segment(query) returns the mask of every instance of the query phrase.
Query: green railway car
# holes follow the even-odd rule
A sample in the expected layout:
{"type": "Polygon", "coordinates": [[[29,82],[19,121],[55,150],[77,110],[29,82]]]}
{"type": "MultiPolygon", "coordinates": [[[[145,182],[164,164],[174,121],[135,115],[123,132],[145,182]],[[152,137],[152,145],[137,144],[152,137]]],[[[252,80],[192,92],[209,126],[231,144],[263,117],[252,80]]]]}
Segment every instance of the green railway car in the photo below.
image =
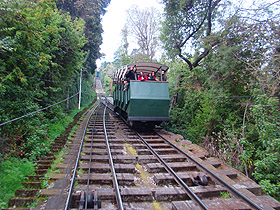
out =
{"type": "Polygon", "coordinates": [[[125,76],[128,71],[129,66],[136,65],[138,75],[141,71],[145,74],[149,74],[151,72],[155,72],[157,77],[161,80],[163,79],[160,76],[162,71],[166,72],[168,69],[168,67],[158,63],[135,63],[123,67],[117,70],[114,76],[114,84],[115,86],[113,94],[114,107],[115,111],[124,117],[131,126],[136,126],[144,123],[151,127],[154,127],[154,125],[158,125],[164,121],[169,121],[168,113],[169,109],[169,105],[170,101],[169,94],[168,82],[164,81],[145,81],[131,80],[126,90],[124,92],[124,82],[125,76]]]}

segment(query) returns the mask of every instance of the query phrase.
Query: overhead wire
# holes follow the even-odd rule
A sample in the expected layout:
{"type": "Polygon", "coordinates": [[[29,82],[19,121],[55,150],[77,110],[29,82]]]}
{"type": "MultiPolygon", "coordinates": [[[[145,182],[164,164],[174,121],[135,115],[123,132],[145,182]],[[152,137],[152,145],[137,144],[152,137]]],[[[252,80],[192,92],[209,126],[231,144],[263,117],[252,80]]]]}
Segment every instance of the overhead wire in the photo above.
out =
{"type": "Polygon", "coordinates": [[[38,110],[27,114],[20,117],[15,118],[11,120],[0,124],[0,126],[3,126],[4,125],[12,122],[23,118],[34,114],[42,111],[52,107],[61,103],[65,101],[74,97],[80,93],[77,93],[73,95],[72,96],[65,99],[61,101],[56,103],[44,108],[38,110]]]}
{"type": "MultiPolygon", "coordinates": [[[[24,75],[23,77],[34,79],[40,81],[51,82],[56,83],[67,82],[69,81],[57,80],[49,80],[35,77],[29,76],[24,75]]],[[[0,70],[0,72],[9,73],[7,74],[14,73],[16,72],[9,72],[4,70],[0,70]]]]}

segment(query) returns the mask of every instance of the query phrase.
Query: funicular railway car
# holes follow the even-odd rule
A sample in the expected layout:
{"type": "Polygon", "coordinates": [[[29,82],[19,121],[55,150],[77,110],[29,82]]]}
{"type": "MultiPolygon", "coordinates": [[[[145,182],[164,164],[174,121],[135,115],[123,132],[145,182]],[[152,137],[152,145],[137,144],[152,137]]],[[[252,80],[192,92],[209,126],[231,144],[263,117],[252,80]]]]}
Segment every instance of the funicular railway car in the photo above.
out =
{"type": "Polygon", "coordinates": [[[164,121],[168,121],[171,119],[168,117],[169,105],[170,101],[169,94],[168,82],[162,80],[161,72],[163,71],[166,73],[169,67],[158,63],[148,63],[144,62],[142,63],[136,63],[124,66],[119,69],[115,72],[113,80],[114,82],[114,90],[113,94],[114,108],[115,112],[119,113],[127,121],[130,126],[135,127],[141,126],[144,124],[152,129],[156,124],[157,125],[164,121]],[[130,66],[136,66],[136,72],[138,76],[142,72],[146,75],[152,72],[154,72],[159,81],[155,81],[145,80],[147,81],[132,80],[129,82],[128,87],[124,89],[125,83],[124,85],[125,77],[129,70],[130,66]]]}

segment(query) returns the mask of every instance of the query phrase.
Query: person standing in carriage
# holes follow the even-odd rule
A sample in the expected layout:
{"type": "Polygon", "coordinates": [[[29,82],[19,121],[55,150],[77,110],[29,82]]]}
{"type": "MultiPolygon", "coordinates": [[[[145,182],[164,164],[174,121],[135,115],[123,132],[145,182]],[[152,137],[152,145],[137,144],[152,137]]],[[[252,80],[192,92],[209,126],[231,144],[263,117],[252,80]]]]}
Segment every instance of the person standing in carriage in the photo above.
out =
{"type": "Polygon", "coordinates": [[[131,80],[137,80],[137,75],[136,71],[137,71],[136,65],[129,67],[131,68],[127,74],[126,73],[126,77],[125,75],[127,81],[129,82],[131,80]]]}
{"type": "Polygon", "coordinates": [[[161,72],[161,81],[167,81],[167,77],[163,69],[161,72]]]}
{"type": "Polygon", "coordinates": [[[131,69],[129,71],[125,76],[124,87],[123,92],[125,92],[127,90],[130,80],[137,80],[137,75],[136,71],[137,71],[136,65],[132,66],[130,66],[131,69]]]}

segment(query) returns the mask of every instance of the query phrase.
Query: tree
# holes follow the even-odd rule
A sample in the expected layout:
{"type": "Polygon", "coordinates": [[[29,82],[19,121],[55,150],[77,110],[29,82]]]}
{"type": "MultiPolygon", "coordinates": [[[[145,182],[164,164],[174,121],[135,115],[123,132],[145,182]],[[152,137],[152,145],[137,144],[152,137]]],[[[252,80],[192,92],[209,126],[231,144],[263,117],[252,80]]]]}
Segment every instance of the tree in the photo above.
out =
{"type": "Polygon", "coordinates": [[[227,23],[227,31],[231,31],[226,40],[231,41],[232,39],[239,40],[240,51],[232,53],[233,60],[242,64],[244,68],[239,70],[244,73],[240,80],[247,78],[247,86],[243,85],[252,96],[247,102],[245,111],[248,107],[247,114],[244,110],[244,116],[242,133],[242,137],[239,141],[244,148],[244,152],[240,155],[240,159],[246,164],[249,175],[254,177],[265,191],[280,201],[280,180],[278,175],[280,170],[279,140],[280,136],[279,128],[280,124],[279,98],[280,88],[279,49],[279,44],[280,18],[278,10],[279,6],[279,0],[272,2],[259,2],[248,9],[241,9],[234,15],[235,21],[231,21],[227,23]]]}
{"type": "Polygon", "coordinates": [[[147,8],[142,10],[135,6],[128,10],[128,17],[126,27],[127,27],[129,32],[136,38],[140,53],[143,55],[141,60],[146,60],[153,61],[156,53],[156,49],[158,44],[158,36],[157,32],[159,28],[158,27],[158,15],[159,17],[157,10],[154,8],[147,8]]]}
{"type": "MultiPolygon", "coordinates": [[[[279,141],[280,135],[279,128],[280,124],[279,97],[279,30],[280,26],[278,8],[272,6],[279,5],[279,0],[274,2],[254,5],[249,9],[239,8],[228,8],[224,11],[235,11],[231,13],[225,12],[224,16],[219,14],[215,20],[215,24],[219,24],[219,31],[214,32],[219,41],[199,63],[200,64],[191,70],[187,67],[187,63],[182,58],[181,62],[185,62],[184,66],[174,59],[171,66],[173,72],[169,77],[172,81],[171,93],[175,92],[175,85],[178,75],[182,75],[180,85],[176,90],[179,96],[176,105],[171,111],[170,115],[171,119],[170,127],[177,132],[183,134],[185,138],[204,145],[212,154],[227,162],[257,180],[265,191],[279,200],[280,196],[280,183],[279,174],[280,168],[279,141]],[[202,85],[200,89],[196,88],[195,82],[198,78],[202,85]]],[[[197,38],[192,40],[197,49],[206,43],[197,38]]],[[[190,60],[192,65],[199,56],[201,52],[197,52],[190,60]]],[[[214,33],[206,38],[211,41],[214,33]]]]}
{"type": "Polygon", "coordinates": [[[123,66],[133,62],[133,58],[128,53],[128,49],[129,45],[128,40],[128,28],[125,26],[122,30],[122,42],[120,46],[115,53],[115,59],[116,69],[117,69],[121,66],[123,66]]]}
{"type": "Polygon", "coordinates": [[[279,69],[280,59],[279,57],[280,53],[280,42],[279,38],[280,28],[280,17],[279,13],[275,12],[279,8],[280,0],[272,2],[260,2],[249,9],[243,9],[239,12],[240,20],[242,21],[240,25],[244,25],[248,27],[242,29],[242,33],[248,33],[248,39],[244,47],[256,53],[248,59],[236,56],[236,59],[238,59],[246,65],[246,70],[255,78],[254,83],[257,83],[264,92],[269,96],[280,96],[280,67],[279,69]]]}
{"type": "MultiPolygon", "coordinates": [[[[190,0],[173,1],[167,0],[162,0],[165,5],[165,14],[164,12],[165,19],[163,23],[162,32],[160,37],[169,56],[171,58],[178,56],[187,63],[190,70],[198,66],[201,60],[207,56],[211,50],[218,42],[215,38],[211,37],[213,20],[216,14],[216,9],[221,0],[200,0],[196,1],[190,0]],[[188,53],[185,52],[187,47],[190,47],[192,41],[196,44],[199,39],[204,45],[200,44],[200,48],[196,50],[195,56],[193,57],[188,53]]],[[[177,102],[178,98],[178,91],[176,91],[173,97],[171,104],[171,108],[174,107],[177,102]]],[[[177,88],[179,87],[182,80],[182,74],[178,74],[178,79],[177,88]]],[[[198,87],[201,86],[201,82],[196,78],[198,87]]]]}
{"type": "MultiPolygon", "coordinates": [[[[8,1],[4,0],[0,0],[1,9],[0,28],[1,33],[0,36],[1,43],[0,48],[0,85],[1,88],[0,97],[1,104],[0,109],[0,123],[5,122],[47,106],[66,98],[68,94],[63,94],[66,90],[68,86],[73,84],[77,70],[80,70],[84,61],[85,54],[82,49],[86,42],[83,32],[84,26],[84,21],[78,18],[72,21],[69,15],[60,13],[53,2],[48,0],[42,1],[14,0],[8,1]]],[[[59,115],[63,115],[63,106],[58,106],[45,112],[40,112],[37,116],[28,117],[0,127],[1,138],[5,139],[9,139],[14,148],[15,155],[26,156],[24,157],[36,156],[46,152],[46,148],[42,148],[41,143],[45,143],[46,139],[46,121],[51,120],[55,120],[59,115]]]]}
{"type": "Polygon", "coordinates": [[[100,46],[102,43],[102,31],[103,33],[101,22],[101,17],[106,13],[105,9],[111,1],[109,0],[82,0],[78,1],[66,0],[58,0],[57,3],[58,8],[70,13],[73,20],[77,17],[84,19],[86,23],[85,28],[85,34],[88,41],[84,47],[83,50],[87,51],[88,53],[84,67],[94,74],[96,67],[96,60],[100,58],[102,55],[100,52],[100,46]]]}
{"type": "Polygon", "coordinates": [[[196,1],[190,0],[174,1],[164,0],[163,2],[165,5],[165,14],[164,12],[165,19],[163,23],[162,33],[161,38],[164,44],[164,46],[171,58],[178,55],[178,56],[185,61],[188,65],[190,70],[197,66],[202,59],[208,55],[213,46],[214,46],[218,43],[217,40],[210,39],[210,37],[212,30],[213,19],[216,14],[216,8],[221,0],[200,0],[196,1]],[[189,41],[196,42],[199,38],[204,44],[202,52],[195,57],[194,61],[191,61],[190,55],[185,52],[186,48],[190,45],[189,41]]]}

